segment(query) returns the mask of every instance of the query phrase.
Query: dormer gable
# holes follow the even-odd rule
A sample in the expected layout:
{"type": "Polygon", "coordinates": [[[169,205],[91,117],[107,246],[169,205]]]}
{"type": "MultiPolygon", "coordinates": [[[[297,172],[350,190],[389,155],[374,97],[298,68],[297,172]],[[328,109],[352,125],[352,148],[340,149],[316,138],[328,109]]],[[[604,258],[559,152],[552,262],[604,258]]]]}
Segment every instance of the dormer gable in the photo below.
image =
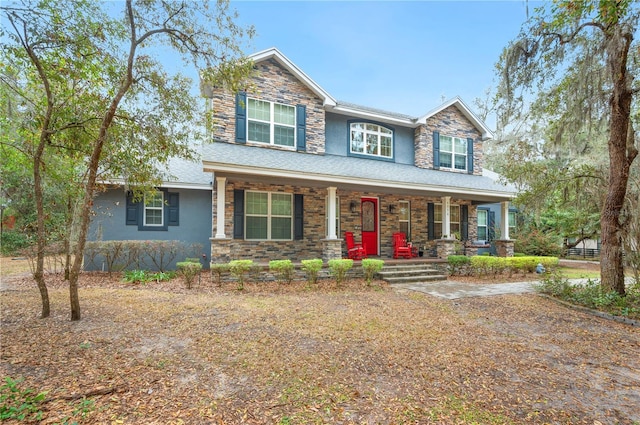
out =
{"type": "Polygon", "coordinates": [[[255,64],[272,59],[275,61],[288,71],[297,79],[322,100],[324,107],[332,107],[336,105],[336,100],[305,73],[296,65],[291,61],[276,48],[273,47],[248,56],[255,64]]]}

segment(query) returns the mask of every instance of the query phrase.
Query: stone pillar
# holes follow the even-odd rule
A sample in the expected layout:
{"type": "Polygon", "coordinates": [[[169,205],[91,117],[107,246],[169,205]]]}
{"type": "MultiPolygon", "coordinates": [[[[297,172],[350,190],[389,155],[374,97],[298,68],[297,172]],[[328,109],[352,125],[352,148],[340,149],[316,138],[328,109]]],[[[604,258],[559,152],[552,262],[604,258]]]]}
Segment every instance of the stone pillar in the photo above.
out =
{"type": "Polygon", "coordinates": [[[326,262],[333,259],[342,259],[342,245],[343,239],[322,239],[323,249],[323,261],[326,262]]]}
{"type": "Polygon", "coordinates": [[[337,239],[336,228],[336,216],[337,218],[336,209],[336,195],[337,187],[327,187],[328,195],[328,208],[327,215],[328,219],[327,224],[327,233],[326,238],[331,240],[332,239],[337,239]]]}
{"type": "Polygon", "coordinates": [[[449,255],[453,255],[455,252],[455,239],[440,239],[436,241],[437,258],[442,259],[447,259],[449,255]]]}
{"type": "Polygon", "coordinates": [[[497,255],[500,257],[513,257],[514,253],[514,246],[515,240],[506,240],[502,239],[494,241],[496,247],[497,255]]]}
{"type": "Polygon", "coordinates": [[[233,239],[211,238],[211,263],[227,263],[232,260],[231,252],[233,239]]]}
{"type": "Polygon", "coordinates": [[[226,183],[226,177],[216,177],[216,228],[215,239],[222,239],[226,238],[225,231],[225,205],[226,183]]]}

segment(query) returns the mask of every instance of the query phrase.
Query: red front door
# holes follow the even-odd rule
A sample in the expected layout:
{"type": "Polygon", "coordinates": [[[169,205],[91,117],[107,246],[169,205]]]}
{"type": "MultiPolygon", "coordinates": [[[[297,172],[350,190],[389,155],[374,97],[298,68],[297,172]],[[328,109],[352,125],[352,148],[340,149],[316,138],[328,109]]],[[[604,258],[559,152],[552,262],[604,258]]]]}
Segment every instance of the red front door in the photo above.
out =
{"type": "Polygon", "coordinates": [[[378,200],[375,198],[362,198],[361,201],[362,236],[362,242],[367,255],[378,255],[378,200]]]}

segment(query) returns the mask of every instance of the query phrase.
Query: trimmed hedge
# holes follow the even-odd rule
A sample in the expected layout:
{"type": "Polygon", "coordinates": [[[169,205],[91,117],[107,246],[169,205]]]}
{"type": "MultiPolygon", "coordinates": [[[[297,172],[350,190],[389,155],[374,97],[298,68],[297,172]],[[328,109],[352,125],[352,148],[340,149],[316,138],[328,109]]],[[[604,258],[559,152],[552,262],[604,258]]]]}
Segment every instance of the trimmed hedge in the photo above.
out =
{"type": "Polygon", "coordinates": [[[538,256],[500,257],[484,256],[480,255],[472,257],[456,256],[448,256],[449,275],[464,275],[471,274],[476,276],[497,275],[507,273],[511,275],[516,272],[527,273],[531,273],[535,272],[536,266],[541,263],[546,270],[552,270],[558,266],[559,261],[558,257],[538,256]]]}

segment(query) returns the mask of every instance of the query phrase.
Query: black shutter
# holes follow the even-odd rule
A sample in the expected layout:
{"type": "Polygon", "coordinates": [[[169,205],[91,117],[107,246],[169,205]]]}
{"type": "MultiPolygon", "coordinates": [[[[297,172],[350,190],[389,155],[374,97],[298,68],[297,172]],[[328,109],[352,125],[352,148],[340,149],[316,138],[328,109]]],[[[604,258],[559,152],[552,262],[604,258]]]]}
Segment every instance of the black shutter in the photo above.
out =
{"type": "Polygon", "coordinates": [[[294,240],[302,240],[304,235],[303,234],[304,215],[303,198],[303,194],[294,194],[294,240]]]}
{"type": "Polygon", "coordinates": [[[488,211],[488,237],[489,241],[493,241],[495,238],[495,212],[493,211],[488,211]]]}
{"type": "Polygon", "coordinates": [[[245,92],[238,92],[236,95],[236,143],[246,143],[247,136],[246,131],[247,126],[246,119],[247,98],[245,92]]]}
{"type": "Polygon", "coordinates": [[[141,202],[133,202],[133,194],[131,191],[127,191],[126,198],[126,225],[138,225],[139,210],[141,202]]]}
{"type": "Polygon", "coordinates": [[[466,242],[469,238],[469,230],[468,209],[468,205],[461,205],[461,240],[466,242]]]}
{"type": "Polygon", "coordinates": [[[296,105],[296,112],[297,134],[296,133],[297,140],[297,151],[306,151],[306,106],[302,105],[296,105]]]}
{"type": "Polygon", "coordinates": [[[244,190],[234,189],[234,224],[233,235],[234,239],[244,239],[244,190]]]}
{"type": "Polygon", "coordinates": [[[435,227],[434,214],[435,208],[434,203],[427,203],[428,225],[428,240],[434,240],[435,238],[435,227]]]}
{"type": "Polygon", "coordinates": [[[167,226],[179,226],[179,193],[167,193],[167,197],[168,199],[166,211],[167,211],[167,226]]]}
{"type": "Polygon", "coordinates": [[[474,163],[473,152],[473,139],[468,137],[467,142],[467,170],[469,174],[473,174],[474,163]]]}
{"type": "Polygon", "coordinates": [[[433,168],[437,170],[440,168],[439,153],[439,132],[435,131],[433,133],[433,168]]]}

